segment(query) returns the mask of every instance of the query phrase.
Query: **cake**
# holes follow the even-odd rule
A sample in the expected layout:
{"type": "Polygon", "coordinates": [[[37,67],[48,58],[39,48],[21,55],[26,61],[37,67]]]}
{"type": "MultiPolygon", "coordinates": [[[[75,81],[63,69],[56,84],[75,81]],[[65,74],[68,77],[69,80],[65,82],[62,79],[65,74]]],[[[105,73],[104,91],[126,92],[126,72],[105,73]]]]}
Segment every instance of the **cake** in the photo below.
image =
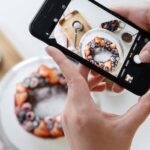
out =
{"type": "Polygon", "coordinates": [[[97,36],[96,37],[86,44],[84,48],[85,55],[85,59],[87,60],[98,67],[106,71],[111,73],[112,72],[115,70],[119,62],[120,58],[118,50],[116,44],[108,40],[108,39],[97,36]]]}
{"type": "Polygon", "coordinates": [[[21,82],[17,84],[16,88],[15,97],[15,113],[18,121],[23,128],[28,132],[38,137],[45,138],[57,138],[62,137],[65,135],[64,134],[61,121],[61,114],[58,114],[54,116],[48,116],[50,115],[45,116],[41,116],[37,115],[34,111],[34,109],[38,103],[44,99],[46,96],[47,100],[50,96],[53,96],[53,92],[51,91],[55,90],[55,93],[63,93],[67,94],[67,86],[66,81],[62,74],[55,68],[50,68],[44,65],[40,65],[37,69],[37,70],[27,77],[21,82]],[[40,96],[39,92],[41,89],[46,91],[47,92],[43,92],[40,96]]]}

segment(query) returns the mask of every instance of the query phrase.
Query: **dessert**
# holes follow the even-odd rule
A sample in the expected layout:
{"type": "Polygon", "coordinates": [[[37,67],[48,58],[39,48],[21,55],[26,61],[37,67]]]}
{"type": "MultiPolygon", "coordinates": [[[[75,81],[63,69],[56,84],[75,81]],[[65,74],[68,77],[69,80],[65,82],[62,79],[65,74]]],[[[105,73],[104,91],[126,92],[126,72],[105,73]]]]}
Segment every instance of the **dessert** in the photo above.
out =
{"type": "Polygon", "coordinates": [[[122,34],[122,40],[128,43],[131,43],[133,39],[132,35],[130,33],[126,32],[122,34]]]}
{"type": "Polygon", "coordinates": [[[35,108],[38,102],[44,101],[44,98],[49,98],[49,96],[53,96],[55,89],[55,93],[59,93],[62,92],[67,93],[67,85],[65,80],[62,74],[60,74],[56,68],[48,68],[48,67],[44,65],[40,65],[37,70],[28,77],[23,80],[23,82],[17,84],[15,96],[15,113],[19,122],[24,129],[29,132],[36,136],[44,138],[56,138],[64,136],[64,134],[61,122],[61,114],[59,114],[55,116],[38,116],[34,111],[34,106],[35,108]],[[40,90],[43,90],[43,94],[39,94],[40,90]]]}
{"type": "Polygon", "coordinates": [[[118,20],[113,20],[111,21],[105,22],[101,24],[101,26],[102,28],[110,31],[113,32],[117,31],[120,27],[120,24],[118,20]]]}
{"type": "Polygon", "coordinates": [[[98,37],[96,37],[86,44],[84,49],[85,55],[85,59],[86,59],[93,64],[102,69],[106,71],[111,73],[112,72],[115,70],[119,62],[120,58],[118,50],[116,44],[112,42],[105,38],[103,38],[96,36],[98,37]]]}

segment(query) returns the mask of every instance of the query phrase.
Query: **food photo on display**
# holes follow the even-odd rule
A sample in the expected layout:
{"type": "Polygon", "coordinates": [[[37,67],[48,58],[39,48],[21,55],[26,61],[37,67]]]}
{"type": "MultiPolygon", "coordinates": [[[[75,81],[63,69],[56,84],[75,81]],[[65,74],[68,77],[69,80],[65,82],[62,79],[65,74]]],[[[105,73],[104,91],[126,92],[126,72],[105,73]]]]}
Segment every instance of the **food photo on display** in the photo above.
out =
{"type": "MultiPolygon", "coordinates": [[[[116,76],[119,74],[124,62],[137,35],[138,31],[124,22],[102,10],[99,9],[99,17],[93,21],[91,17],[95,15],[95,12],[90,12],[84,8],[81,10],[82,7],[78,8],[76,4],[70,4],[57,25],[54,31],[54,37],[59,44],[67,48],[90,62],[100,68],[116,76]]],[[[78,1],[75,3],[79,3],[78,1]]]]}

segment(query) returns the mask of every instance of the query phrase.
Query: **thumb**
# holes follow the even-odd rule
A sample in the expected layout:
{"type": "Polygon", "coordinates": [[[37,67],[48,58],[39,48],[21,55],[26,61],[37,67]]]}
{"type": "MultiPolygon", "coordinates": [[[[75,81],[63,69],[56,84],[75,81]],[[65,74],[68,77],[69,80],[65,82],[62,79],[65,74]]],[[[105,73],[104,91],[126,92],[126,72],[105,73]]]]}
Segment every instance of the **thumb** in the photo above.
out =
{"type": "Polygon", "coordinates": [[[144,63],[150,63],[150,41],[143,49],[140,54],[140,60],[144,63]]]}
{"type": "Polygon", "coordinates": [[[131,126],[133,130],[136,130],[145,120],[149,115],[150,113],[150,91],[148,92],[142,97],[140,99],[138,103],[139,104],[137,104],[129,110],[125,116],[125,121],[126,123],[125,124],[130,128],[131,126]]]}

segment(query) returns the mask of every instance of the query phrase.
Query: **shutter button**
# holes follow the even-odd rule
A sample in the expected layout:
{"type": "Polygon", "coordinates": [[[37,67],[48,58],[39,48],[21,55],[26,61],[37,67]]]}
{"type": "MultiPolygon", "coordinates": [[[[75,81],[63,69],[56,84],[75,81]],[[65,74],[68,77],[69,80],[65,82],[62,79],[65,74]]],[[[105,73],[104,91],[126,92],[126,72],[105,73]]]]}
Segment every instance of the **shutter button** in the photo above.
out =
{"type": "Polygon", "coordinates": [[[135,55],[133,59],[136,64],[141,64],[142,62],[140,59],[139,55],[135,55]]]}

